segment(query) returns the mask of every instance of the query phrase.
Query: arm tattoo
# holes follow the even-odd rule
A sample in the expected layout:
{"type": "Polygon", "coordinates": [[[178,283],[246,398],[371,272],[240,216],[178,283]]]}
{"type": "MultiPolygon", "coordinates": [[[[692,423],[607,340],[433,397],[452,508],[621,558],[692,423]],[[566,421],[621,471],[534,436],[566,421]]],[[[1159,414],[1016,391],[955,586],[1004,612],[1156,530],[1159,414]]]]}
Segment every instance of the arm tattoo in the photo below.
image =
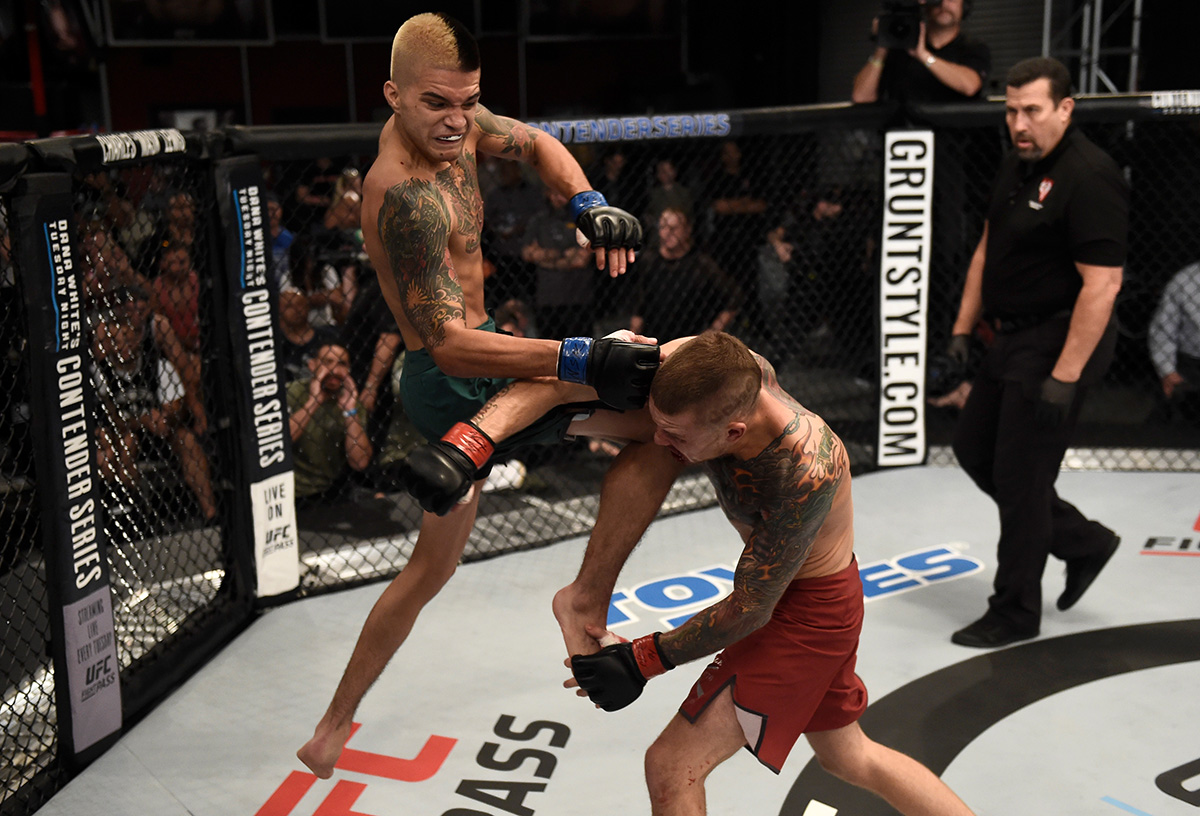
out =
{"type": "Polygon", "coordinates": [[[443,198],[430,182],[410,178],[386,191],[378,219],[378,227],[403,304],[405,314],[427,348],[435,348],[446,342],[445,327],[449,321],[465,321],[465,309],[462,289],[452,266],[448,243],[451,215],[443,198]]]}
{"type": "Polygon", "coordinates": [[[744,462],[725,457],[712,463],[719,500],[730,517],[753,526],[736,569],[732,594],[700,613],[671,633],[663,645],[668,657],[678,663],[708,655],[748,635],[763,624],[807,558],[846,475],[845,457],[840,448],[841,443],[829,428],[791,400],[798,410],[786,431],[755,458],[744,462]],[[785,441],[794,431],[800,435],[793,444],[785,441]]]}
{"type": "Polygon", "coordinates": [[[497,116],[480,105],[475,118],[475,124],[486,139],[499,144],[499,155],[505,158],[527,161],[536,168],[538,160],[535,144],[540,132],[514,119],[497,116]]]}

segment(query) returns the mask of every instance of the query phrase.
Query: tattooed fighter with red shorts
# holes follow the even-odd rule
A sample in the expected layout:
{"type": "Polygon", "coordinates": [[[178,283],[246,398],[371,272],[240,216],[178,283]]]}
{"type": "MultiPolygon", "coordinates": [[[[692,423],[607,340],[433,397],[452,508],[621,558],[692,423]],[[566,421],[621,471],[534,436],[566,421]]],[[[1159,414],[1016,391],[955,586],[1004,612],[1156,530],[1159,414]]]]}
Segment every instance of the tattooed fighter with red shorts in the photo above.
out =
{"type": "MultiPolygon", "coordinates": [[[[709,332],[671,347],[653,382],[648,410],[656,426],[655,441],[683,461],[705,463],[721,506],[745,545],[735,570],[733,593],[672,630],[610,645],[591,655],[573,655],[571,687],[577,685],[601,708],[617,711],[638,697],[647,679],[680,665],[720,651],[713,663],[703,672],[677,714],[647,752],[645,767],[653,815],[705,813],[704,780],[713,768],[745,747],[777,774],[797,738],[804,733],[825,770],[879,795],[903,814],[971,814],[962,801],[923,764],[867,738],[857,723],[867,704],[866,689],[854,670],[863,613],[862,588],[853,551],[853,517],[849,462],[843,444],[827,424],[781,389],[771,365],[728,334],[709,332]]],[[[613,636],[602,627],[589,626],[589,635],[606,644],[613,636]]]]}
{"type": "MultiPolygon", "coordinates": [[[[363,241],[408,352],[400,386],[406,415],[431,442],[416,455],[426,512],[412,555],[401,573],[387,587],[368,616],[332,702],[298,756],[319,778],[331,777],[360,701],[408,635],[419,612],[453,574],[475,520],[479,491],[469,489],[482,478],[494,444],[552,443],[569,433],[631,440],[609,471],[633,475],[616,480],[609,496],[618,513],[601,510],[592,539],[611,537],[617,544],[600,546],[601,552],[628,552],[655,514],[680,467],[651,441],[653,426],[643,407],[660,352],[635,336],[541,340],[499,334],[484,308],[484,276],[480,242],[483,209],[476,169],[477,153],[527,162],[545,183],[570,198],[576,227],[596,253],[597,268],[622,275],[641,239],[641,226],[631,214],[607,204],[563,145],[546,134],[480,106],[480,62],[477,44],[461,24],[442,14],[420,14],[405,22],[395,36],[384,95],[393,113],[381,132],[378,155],[364,181],[362,207],[363,241]],[[489,398],[512,387],[517,378],[527,394],[480,411],[489,398]],[[446,492],[435,484],[447,473],[465,486],[446,492]]],[[[572,605],[585,620],[602,622],[612,584],[590,579],[585,571],[572,605]]],[[[588,640],[581,624],[572,628],[579,641],[588,640]]]]}

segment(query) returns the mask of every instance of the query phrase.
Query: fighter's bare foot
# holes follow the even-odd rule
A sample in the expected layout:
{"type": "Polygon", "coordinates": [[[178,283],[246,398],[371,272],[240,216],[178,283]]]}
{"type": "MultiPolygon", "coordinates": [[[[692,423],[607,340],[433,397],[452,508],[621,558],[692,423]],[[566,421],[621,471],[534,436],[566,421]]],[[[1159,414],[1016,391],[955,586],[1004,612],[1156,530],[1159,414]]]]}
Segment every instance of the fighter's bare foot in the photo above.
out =
{"type": "Polygon", "coordinates": [[[335,766],[345,745],[351,734],[352,723],[347,723],[343,726],[336,726],[329,724],[323,719],[318,726],[314,735],[296,754],[300,761],[314,773],[318,778],[327,779],[332,776],[335,766]]]}
{"type": "Polygon", "coordinates": [[[562,632],[568,655],[591,654],[599,650],[598,642],[586,631],[588,625],[604,629],[606,606],[602,607],[600,612],[596,611],[596,605],[585,600],[575,584],[571,584],[557,591],[552,602],[553,612],[562,632]]]}

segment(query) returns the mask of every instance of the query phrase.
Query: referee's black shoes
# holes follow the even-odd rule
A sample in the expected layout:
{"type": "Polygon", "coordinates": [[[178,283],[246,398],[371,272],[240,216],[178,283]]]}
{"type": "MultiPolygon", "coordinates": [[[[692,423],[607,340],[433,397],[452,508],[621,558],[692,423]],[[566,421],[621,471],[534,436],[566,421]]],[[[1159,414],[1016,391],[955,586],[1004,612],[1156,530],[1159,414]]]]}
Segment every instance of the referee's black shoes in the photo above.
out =
{"type": "Polygon", "coordinates": [[[1066,576],[1065,589],[1056,602],[1057,610],[1064,611],[1070,609],[1084,594],[1116,551],[1120,542],[1120,537],[1113,534],[1108,544],[1098,553],[1068,561],[1066,565],[1066,576]]]}
{"type": "Polygon", "coordinates": [[[959,645],[977,648],[996,648],[1020,641],[1035,638],[1039,633],[1039,629],[1025,630],[1016,628],[1011,624],[991,614],[985,614],[983,617],[966,627],[953,633],[950,641],[959,645]]]}

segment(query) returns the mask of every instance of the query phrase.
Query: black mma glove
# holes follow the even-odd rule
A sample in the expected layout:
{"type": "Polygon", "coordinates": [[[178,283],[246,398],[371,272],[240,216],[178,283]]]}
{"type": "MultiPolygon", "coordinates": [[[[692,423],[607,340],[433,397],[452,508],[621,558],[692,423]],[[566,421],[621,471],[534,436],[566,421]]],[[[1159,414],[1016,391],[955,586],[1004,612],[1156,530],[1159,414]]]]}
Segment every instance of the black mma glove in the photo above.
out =
{"type": "Polygon", "coordinates": [[[1075,396],[1077,384],[1059,381],[1052,376],[1048,376],[1041,385],[1039,397],[1035,411],[1035,420],[1041,426],[1047,428],[1058,428],[1065,422],[1075,396]]]}
{"type": "Polygon", "coordinates": [[[643,231],[639,220],[628,212],[608,205],[603,195],[596,191],[584,191],[573,196],[569,203],[573,219],[577,227],[590,243],[592,248],[616,249],[621,248],[640,250],[642,243],[643,231]]]}
{"type": "Polygon", "coordinates": [[[676,666],[664,656],[658,642],[661,633],[655,633],[634,640],[609,646],[592,655],[575,655],[571,657],[572,672],[580,688],[586,691],[591,701],[606,711],[617,711],[627,706],[639,697],[648,679],[664,673],[676,666]]]}
{"type": "Polygon", "coordinates": [[[970,336],[965,334],[955,334],[950,340],[946,350],[946,356],[950,360],[962,370],[965,371],[970,358],[970,336]]]}
{"type": "Polygon", "coordinates": [[[597,339],[581,337],[565,338],[560,345],[557,375],[560,380],[588,385],[594,387],[600,400],[611,407],[620,410],[637,410],[646,404],[651,384],[659,363],[660,354],[658,345],[629,342],[609,336],[597,339]]]}
{"type": "Polygon", "coordinates": [[[407,491],[418,500],[423,509],[441,516],[449,512],[469,491],[479,468],[486,464],[494,449],[493,441],[473,423],[459,423],[455,424],[440,440],[415,448],[403,462],[403,478],[407,491]]]}

